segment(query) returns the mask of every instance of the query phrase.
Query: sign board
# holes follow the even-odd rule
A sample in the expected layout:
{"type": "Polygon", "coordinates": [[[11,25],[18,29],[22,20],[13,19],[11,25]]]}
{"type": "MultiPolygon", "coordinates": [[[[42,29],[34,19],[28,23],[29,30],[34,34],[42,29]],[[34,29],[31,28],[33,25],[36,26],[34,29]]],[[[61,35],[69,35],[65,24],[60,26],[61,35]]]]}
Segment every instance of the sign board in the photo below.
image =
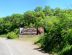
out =
{"type": "Polygon", "coordinates": [[[23,35],[36,35],[37,33],[37,29],[35,28],[20,28],[20,34],[23,35]]]}

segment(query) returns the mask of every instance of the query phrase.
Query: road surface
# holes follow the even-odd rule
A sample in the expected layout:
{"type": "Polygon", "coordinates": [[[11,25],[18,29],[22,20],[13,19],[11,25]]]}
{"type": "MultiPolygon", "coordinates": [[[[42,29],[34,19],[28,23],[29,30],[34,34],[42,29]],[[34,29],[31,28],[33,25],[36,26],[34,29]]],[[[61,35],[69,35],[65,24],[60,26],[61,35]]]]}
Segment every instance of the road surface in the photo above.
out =
{"type": "Polygon", "coordinates": [[[36,51],[37,46],[32,44],[32,43],[22,41],[16,40],[4,39],[0,38],[0,55],[49,55],[47,53],[43,53],[37,50],[36,51]]]}

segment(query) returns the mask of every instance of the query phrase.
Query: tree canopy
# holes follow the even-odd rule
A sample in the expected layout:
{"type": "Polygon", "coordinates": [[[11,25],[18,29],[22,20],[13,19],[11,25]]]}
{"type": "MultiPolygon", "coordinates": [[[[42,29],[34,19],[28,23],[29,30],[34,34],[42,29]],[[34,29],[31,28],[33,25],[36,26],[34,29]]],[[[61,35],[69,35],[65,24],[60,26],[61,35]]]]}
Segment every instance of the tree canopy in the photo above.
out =
{"type": "Polygon", "coordinates": [[[49,22],[49,20],[53,19],[51,18],[55,19],[55,16],[58,20],[59,19],[63,18],[62,19],[68,18],[72,18],[72,9],[68,9],[68,10],[57,8],[53,9],[48,6],[46,6],[43,8],[40,6],[36,7],[34,10],[30,11],[23,12],[25,13],[23,14],[12,14],[11,16],[7,16],[2,18],[0,18],[0,34],[8,33],[8,32],[12,31],[17,28],[21,27],[25,27],[25,26],[29,27],[33,27],[44,26],[45,28],[44,24],[46,24],[43,22],[49,22]]]}

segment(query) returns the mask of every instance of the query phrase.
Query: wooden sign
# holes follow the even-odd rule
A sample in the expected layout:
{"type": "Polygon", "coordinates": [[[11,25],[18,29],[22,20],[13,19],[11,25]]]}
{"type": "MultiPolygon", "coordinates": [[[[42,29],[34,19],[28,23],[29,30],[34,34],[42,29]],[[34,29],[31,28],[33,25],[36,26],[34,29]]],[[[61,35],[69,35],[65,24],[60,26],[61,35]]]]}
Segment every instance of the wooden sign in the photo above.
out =
{"type": "Polygon", "coordinates": [[[20,34],[23,35],[36,35],[37,33],[37,29],[35,28],[20,28],[20,34]]]}

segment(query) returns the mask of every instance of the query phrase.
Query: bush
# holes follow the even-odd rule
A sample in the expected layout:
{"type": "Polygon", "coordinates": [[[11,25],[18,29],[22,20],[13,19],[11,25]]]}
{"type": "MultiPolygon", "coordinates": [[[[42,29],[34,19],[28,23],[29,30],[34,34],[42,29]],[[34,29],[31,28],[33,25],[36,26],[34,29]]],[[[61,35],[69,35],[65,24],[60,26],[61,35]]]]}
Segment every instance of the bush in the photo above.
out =
{"type": "Polygon", "coordinates": [[[19,29],[15,28],[17,29],[14,29],[14,33],[19,34],[19,29]]]}
{"type": "Polygon", "coordinates": [[[43,49],[44,50],[47,52],[53,52],[51,51],[57,52],[61,50],[62,50],[62,49],[64,45],[65,44],[64,39],[61,35],[62,28],[61,30],[60,24],[53,23],[55,24],[51,24],[51,26],[46,27],[47,29],[46,28],[47,31],[45,35],[44,34],[43,38],[40,39],[40,42],[41,46],[43,49]]]}
{"type": "Polygon", "coordinates": [[[46,34],[43,36],[44,37],[40,39],[40,42],[41,46],[43,49],[44,50],[47,52],[53,52],[51,51],[57,52],[61,50],[62,50],[63,47],[65,43],[63,39],[63,37],[62,37],[58,34],[55,33],[53,37],[52,35],[53,35],[53,33],[51,34],[46,34]],[[58,36],[55,36],[56,35],[58,36]]]}
{"type": "Polygon", "coordinates": [[[68,29],[68,31],[67,29],[64,35],[63,34],[64,40],[65,40],[67,44],[72,45],[72,29],[68,29]]]}
{"type": "Polygon", "coordinates": [[[68,45],[72,45],[72,23],[71,19],[67,17],[68,18],[64,18],[52,17],[52,18],[48,20],[48,22],[44,20],[42,20],[46,22],[42,22],[46,25],[44,26],[45,28],[45,33],[47,33],[43,36],[44,37],[40,39],[39,42],[41,45],[42,49],[46,51],[47,52],[57,52],[61,51],[64,47],[64,46],[68,45]],[[53,20],[53,18],[54,18],[54,19],[53,20]]]}
{"type": "Polygon", "coordinates": [[[60,55],[72,55],[72,45],[68,45],[70,46],[67,46],[64,48],[63,49],[59,54],[60,55]]]}
{"type": "Polygon", "coordinates": [[[7,34],[7,38],[9,39],[13,39],[18,37],[18,35],[16,33],[12,32],[11,32],[7,34]]]}
{"type": "Polygon", "coordinates": [[[55,19],[50,18],[52,19],[47,22],[45,22],[46,26],[45,27],[46,32],[44,33],[47,33],[43,36],[44,37],[40,39],[40,42],[41,46],[43,49],[44,50],[47,52],[53,52],[51,51],[56,52],[61,51],[66,43],[64,39],[65,37],[62,36],[62,30],[65,30],[63,29],[67,27],[64,27],[63,23],[64,25],[64,21],[62,24],[62,20],[61,22],[59,18],[58,20],[57,17],[52,17],[55,18],[55,19]]]}

